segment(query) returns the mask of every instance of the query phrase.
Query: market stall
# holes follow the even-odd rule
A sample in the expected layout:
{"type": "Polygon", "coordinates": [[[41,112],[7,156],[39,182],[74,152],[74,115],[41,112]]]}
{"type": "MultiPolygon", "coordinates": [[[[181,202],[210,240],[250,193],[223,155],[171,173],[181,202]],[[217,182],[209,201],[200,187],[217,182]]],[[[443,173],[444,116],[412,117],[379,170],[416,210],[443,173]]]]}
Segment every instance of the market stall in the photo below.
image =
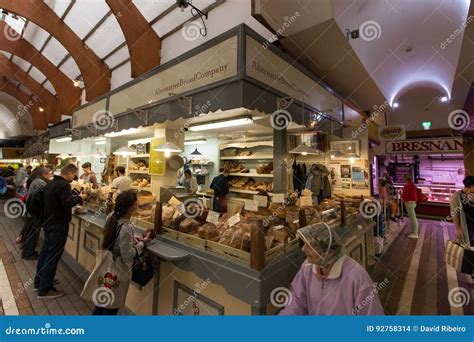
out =
{"type": "Polygon", "coordinates": [[[138,229],[153,229],[158,235],[156,243],[147,248],[156,257],[158,270],[153,282],[142,288],[132,286],[126,305],[138,314],[273,314],[278,309],[270,303],[270,293],[277,287],[288,287],[303,258],[295,231],[308,224],[325,222],[340,235],[349,255],[368,269],[373,263],[373,220],[362,217],[359,212],[362,196],[370,193],[363,170],[353,169],[352,194],[346,194],[343,185],[338,193],[330,180],[331,161],[337,155],[340,163],[367,163],[367,143],[343,145],[343,102],[305,70],[279,51],[262,47],[263,39],[243,25],[215,38],[183,56],[156,69],[144,78],[135,81],[77,110],[73,116],[72,139],[78,144],[105,139],[105,170],[98,190],[81,180],[72,185],[90,195],[84,207],[78,209],[72,223],[66,249],[68,262],[85,277],[94,265],[95,254],[100,245],[106,214],[111,211],[115,191],[110,185],[116,169],[123,166],[134,190],[138,193],[139,208],[133,219],[138,229]],[[209,189],[213,179],[220,174],[220,169],[228,170],[227,210],[214,208],[215,193],[209,189]],[[110,124],[99,129],[92,121],[97,112],[112,114],[110,124]],[[323,188],[315,181],[306,189],[310,169],[312,178],[322,177],[323,188]],[[186,170],[197,182],[197,189],[190,187],[191,181],[182,177],[186,170]],[[275,117],[282,114],[287,123],[280,127],[275,117]],[[332,141],[340,141],[335,153],[329,149],[332,141]],[[286,79],[274,78],[284,69],[286,79]],[[219,93],[219,97],[210,97],[210,91],[219,93]],[[305,172],[296,172],[299,163],[305,172]],[[202,65],[203,69],[196,73],[196,65],[202,65]]]}

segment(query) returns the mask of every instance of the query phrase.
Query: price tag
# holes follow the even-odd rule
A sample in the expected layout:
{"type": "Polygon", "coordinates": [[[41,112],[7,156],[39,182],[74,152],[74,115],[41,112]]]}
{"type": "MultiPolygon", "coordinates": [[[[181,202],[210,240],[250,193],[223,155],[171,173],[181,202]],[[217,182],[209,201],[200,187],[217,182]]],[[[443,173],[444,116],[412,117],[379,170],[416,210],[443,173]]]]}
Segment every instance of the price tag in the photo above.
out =
{"type": "Polygon", "coordinates": [[[259,203],[258,201],[254,201],[248,200],[250,201],[245,201],[245,210],[257,212],[255,211],[258,211],[259,203]]]}
{"type": "Polygon", "coordinates": [[[180,202],[175,196],[172,196],[170,200],[169,199],[168,204],[175,206],[177,206],[181,204],[181,200],[180,202]]]}
{"type": "Polygon", "coordinates": [[[311,196],[301,196],[300,199],[300,207],[311,206],[313,206],[313,200],[311,196]]]}
{"type": "Polygon", "coordinates": [[[229,218],[228,223],[230,227],[235,225],[240,222],[240,213],[236,213],[238,214],[235,214],[229,218]]]}
{"type": "Polygon", "coordinates": [[[217,225],[219,220],[219,213],[218,213],[214,211],[209,211],[206,220],[206,222],[212,223],[217,225]]]}
{"type": "Polygon", "coordinates": [[[268,205],[268,198],[269,197],[265,196],[254,195],[254,200],[258,202],[258,206],[261,207],[267,207],[268,205]]]}
{"type": "Polygon", "coordinates": [[[276,203],[284,203],[285,201],[284,194],[275,194],[274,192],[272,199],[273,202],[276,203]]]}

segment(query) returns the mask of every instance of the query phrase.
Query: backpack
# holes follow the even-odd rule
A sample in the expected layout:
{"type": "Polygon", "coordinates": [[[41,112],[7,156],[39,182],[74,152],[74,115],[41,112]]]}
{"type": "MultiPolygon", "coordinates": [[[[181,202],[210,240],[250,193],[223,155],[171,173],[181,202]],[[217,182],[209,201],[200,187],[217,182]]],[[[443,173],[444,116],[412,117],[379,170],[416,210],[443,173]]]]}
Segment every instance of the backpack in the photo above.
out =
{"type": "Polygon", "coordinates": [[[43,187],[34,192],[29,195],[26,201],[26,209],[28,213],[29,214],[38,221],[42,221],[43,217],[44,205],[44,187],[43,187]]]}

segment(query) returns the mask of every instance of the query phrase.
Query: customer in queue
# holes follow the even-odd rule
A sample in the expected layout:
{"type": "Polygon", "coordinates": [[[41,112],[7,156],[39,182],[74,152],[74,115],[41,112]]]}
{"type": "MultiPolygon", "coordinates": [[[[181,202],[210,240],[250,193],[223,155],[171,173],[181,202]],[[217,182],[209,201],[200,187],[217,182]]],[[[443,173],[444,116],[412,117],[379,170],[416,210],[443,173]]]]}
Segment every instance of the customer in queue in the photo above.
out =
{"type": "Polygon", "coordinates": [[[123,296],[114,296],[113,302],[107,307],[96,306],[91,315],[117,315],[120,308],[125,306],[126,293],[128,289],[132,276],[132,270],[134,258],[142,253],[149,239],[138,238],[134,237],[134,227],[130,219],[136,211],[138,207],[138,201],[136,192],[132,190],[127,190],[118,195],[115,201],[114,211],[107,218],[105,225],[105,231],[101,249],[107,249],[113,252],[114,256],[120,257],[124,265],[123,271],[127,272],[126,282],[122,279],[119,285],[126,289],[123,296]]]}
{"type": "Polygon", "coordinates": [[[43,195],[44,201],[42,224],[44,231],[44,242],[39,256],[34,284],[34,288],[38,290],[38,299],[51,299],[63,296],[64,292],[57,290],[54,286],[54,280],[59,260],[62,256],[67,239],[69,224],[72,218],[72,209],[76,204],[81,204],[86,195],[82,194],[78,195],[73,195],[70,183],[76,176],[78,169],[74,164],[68,164],[62,168],[59,176],[54,176],[53,180],[45,186],[43,195]]]}
{"type": "Polygon", "coordinates": [[[226,197],[229,193],[229,189],[228,180],[229,170],[224,167],[220,169],[220,175],[216,176],[211,182],[210,189],[214,190],[214,197],[215,195],[214,203],[214,210],[221,213],[227,213],[227,202],[226,197]]]}
{"type": "Polygon", "coordinates": [[[112,190],[116,190],[118,195],[119,194],[130,189],[131,189],[131,187],[132,181],[130,177],[126,176],[126,172],[124,167],[119,165],[116,169],[116,173],[117,177],[113,180],[111,186],[112,190]]]}
{"type": "Polygon", "coordinates": [[[41,224],[38,220],[39,219],[30,214],[31,199],[35,196],[36,192],[42,189],[51,181],[53,174],[51,169],[43,167],[35,170],[33,174],[30,177],[31,182],[28,187],[28,196],[26,200],[26,207],[27,211],[25,220],[25,224],[21,234],[23,243],[22,248],[22,258],[28,260],[34,260],[38,259],[38,253],[36,249],[39,239],[41,224]]]}
{"type": "Polygon", "coordinates": [[[456,192],[452,196],[450,202],[451,215],[455,226],[456,238],[469,246],[474,246],[474,176],[467,176],[463,181],[464,189],[456,192]]]}
{"type": "Polygon", "coordinates": [[[410,221],[412,232],[406,237],[414,239],[418,239],[419,235],[418,236],[419,230],[419,226],[415,211],[417,204],[417,190],[416,186],[413,182],[412,176],[409,173],[404,175],[405,184],[402,191],[402,198],[410,221]]]}
{"type": "Polygon", "coordinates": [[[336,233],[325,223],[307,226],[298,230],[297,234],[304,243],[303,250],[307,258],[303,263],[291,284],[291,294],[288,305],[280,311],[279,315],[384,315],[384,311],[381,305],[377,292],[369,275],[361,265],[344,253],[343,247],[336,233]]]}

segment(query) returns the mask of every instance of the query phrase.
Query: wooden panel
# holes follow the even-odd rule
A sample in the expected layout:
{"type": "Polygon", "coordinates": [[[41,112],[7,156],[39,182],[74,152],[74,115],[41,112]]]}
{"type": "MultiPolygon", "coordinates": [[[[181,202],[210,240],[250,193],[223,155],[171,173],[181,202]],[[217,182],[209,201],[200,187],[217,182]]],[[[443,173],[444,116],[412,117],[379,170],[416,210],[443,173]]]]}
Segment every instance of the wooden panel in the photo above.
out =
{"type": "Polygon", "coordinates": [[[97,244],[97,239],[99,239],[98,244],[102,242],[102,229],[94,225],[89,224],[89,227],[83,222],[80,233],[79,249],[78,258],[78,262],[86,269],[90,272],[92,271],[95,265],[95,255],[91,253],[91,245],[97,244]]]}

